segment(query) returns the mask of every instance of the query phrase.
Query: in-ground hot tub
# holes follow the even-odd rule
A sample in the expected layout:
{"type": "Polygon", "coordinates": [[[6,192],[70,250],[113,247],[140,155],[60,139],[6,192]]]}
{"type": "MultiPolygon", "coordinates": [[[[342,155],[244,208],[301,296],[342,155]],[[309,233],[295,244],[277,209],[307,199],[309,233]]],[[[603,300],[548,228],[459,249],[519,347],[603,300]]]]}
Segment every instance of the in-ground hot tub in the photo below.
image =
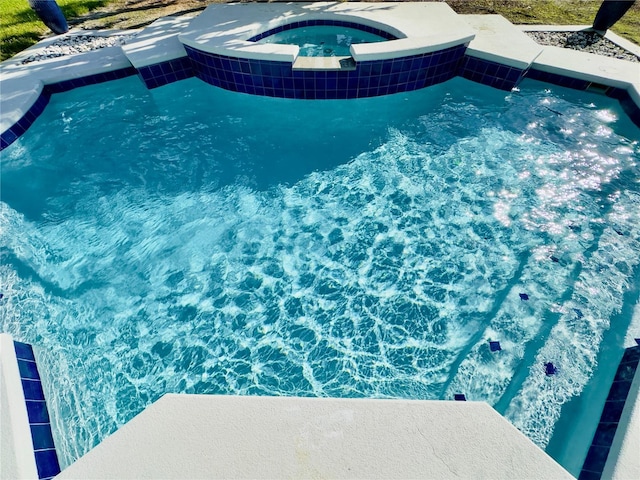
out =
{"type": "Polygon", "coordinates": [[[352,26],[328,25],[314,25],[306,27],[293,27],[289,24],[286,29],[279,28],[275,31],[262,34],[252,40],[262,43],[289,44],[297,45],[299,49],[298,55],[302,57],[320,57],[335,56],[350,57],[350,46],[354,44],[375,43],[396,38],[394,37],[389,38],[352,26]]]}
{"type": "Polygon", "coordinates": [[[196,18],[163,19],[148,27],[136,41],[123,46],[126,56],[148,88],[155,88],[192,76],[224,89],[258,95],[302,99],[342,99],[377,96],[415,90],[446,81],[457,75],[507,91],[518,85],[542,48],[530,39],[518,39],[505,50],[503,25],[483,33],[484,41],[476,42],[477,29],[459,16],[445,3],[371,3],[279,3],[257,4],[212,4],[196,18]],[[386,41],[354,43],[338,54],[322,51],[322,56],[308,56],[294,39],[280,43],[260,41],[274,35],[317,27],[337,27],[354,29],[381,37],[386,41]]]}
{"type": "Polygon", "coordinates": [[[468,44],[475,37],[473,32],[446,4],[424,5],[424,15],[416,15],[416,5],[388,4],[315,3],[311,4],[267,4],[248,9],[240,5],[212,5],[190,24],[188,30],[179,35],[195,75],[206,82],[230,90],[253,94],[290,98],[313,99],[343,99],[375,96],[414,90],[446,81],[457,75],[468,44]],[[290,43],[274,43],[263,40],[297,30],[318,27],[336,27],[352,29],[369,35],[363,44],[352,42],[338,54],[318,43],[317,55],[310,56],[292,38],[290,43]],[[372,35],[385,41],[371,42],[372,35]]]}

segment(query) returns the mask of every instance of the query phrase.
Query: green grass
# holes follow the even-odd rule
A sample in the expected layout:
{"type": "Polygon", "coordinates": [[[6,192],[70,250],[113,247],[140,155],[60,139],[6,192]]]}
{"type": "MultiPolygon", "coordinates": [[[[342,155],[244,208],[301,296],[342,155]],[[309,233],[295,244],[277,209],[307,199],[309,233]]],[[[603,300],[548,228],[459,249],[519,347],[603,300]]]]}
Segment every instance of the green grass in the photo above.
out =
{"type": "MultiPolygon", "coordinates": [[[[4,60],[32,45],[41,39],[42,35],[48,32],[48,28],[41,22],[26,0],[0,0],[0,47],[0,59],[4,60]]],[[[110,0],[57,0],[66,18],[71,19],[87,13],[96,8],[106,5],[110,0]]]]}
{"type": "MultiPolygon", "coordinates": [[[[574,24],[591,25],[602,0],[446,0],[449,5],[459,13],[477,13],[500,14],[512,22],[518,24],[574,24]]],[[[165,14],[162,7],[172,5],[180,6],[180,0],[170,0],[154,2],[147,8],[131,8],[131,2],[124,0],[57,0],[70,24],[94,9],[108,5],[114,5],[114,12],[101,14],[98,19],[91,20],[90,28],[127,28],[144,25],[165,14]]],[[[35,43],[48,31],[29,7],[27,0],[0,0],[0,60],[5,60],[35,43]]],[[[636,3],[614,27],[614,32],[640,45],[640,1],[636,3]]],[[[199,0],[202,7],[209,3],[222,0],[199,0]]]]}
{"type": "MultiPolygon", "coordinates": [[[[499,14],[516,24],[563,25],[591,25],[603,0],[447,0],[448,4],[458,13],[476,13],[499,14]]],[[[636,2],[632,7],[613,27],[612,31],[635,43],[640,45],[640,3],[636,2]]]]}

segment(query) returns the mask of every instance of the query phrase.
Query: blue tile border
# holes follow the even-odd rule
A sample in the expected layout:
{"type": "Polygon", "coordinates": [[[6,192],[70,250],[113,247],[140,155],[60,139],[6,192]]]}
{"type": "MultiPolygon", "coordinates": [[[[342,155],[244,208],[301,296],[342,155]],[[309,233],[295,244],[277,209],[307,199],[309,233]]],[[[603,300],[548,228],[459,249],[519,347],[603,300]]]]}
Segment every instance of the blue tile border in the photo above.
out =
{"type": "Polygon", "coordinates": [[[50,95],[43,92],[32,106],[20,120],[6,131],[0,135],[0,151],[9,146],[27,130],[44,110],[50,99],[50,95]]]}
{"type": "Polygon", "coordinates": [[[22,118],[14,125],[0,135],[0,151],[2,151],[14,142],[31,126],[44,110],[50,99],[51,94],[63,92],[80,87],[119,79],[136,74],[136,69],[132,66],[107,72],[86,76],[45,85],[42,92],[37,100],[22,118]]]}
{"type": "Polygon", "coordinates": [[[177,81],[186,79],[194,76],[194,72],[189,58],[185,56],[168,61],[142,67],[137,70],[138,75],[148,89],[156,88],[177,81]]]}
{"type": "Polygon", "coordinates": [[[48,479],[53,477],[61,471],[52,434],[50,420],[39,374],[32,347],[25,343],[14,341],[14,347],[18,363],[25,399],[31,434],[35,460],[39,479],[48,479]]]}
{"type": "Polygon", "coordinates": [[[640,127],[640,106],[635,103],[628,92],[622,88],[611,87],[606,91],[606,95],[619,101],[625,113],[629,116],[633,123],[640,127]]]}
{"type": "Polygon", "coordinates": [[[605,466],[630,388],[640,360],[640,345],[626,349],[620,362],[610,389],[595,433],[581,470],[578,480],[600,480],[605,466]]]}
{"type": "Polygon", "coordinates": [[[500,63],[465,55],[464,59],[461,66],[459,75],[467,79],[503,90],[509,91],[519,84],[526,74],[526,70],[508,66],[500,63]]]}
{"type": "MultiPolygon", "coordinates": [[[[526,77],[531,79],[538,80],[557,85],[569,88],[581,90],[586,90],[594,84],[594,82],[578,79],[563,75],[541,71],[532,67],[526,72],[526,77]]],[[[609,87],[604,85],[604,94],[619,101],[623,109],[635,125],[640,126],[640,106],[635,103],[627,91],[627,90],[615,87],[609,87]]]]}
{"type": "MultiPolygon", "coordinates": [[[[137,74],[146,87],[151,89],[195,76],[210,84],[230,90],[257,95],[302,99],[344,99],[377,96],[415,90],[446,81],[457,75],[498,89],[509,90],[518,85],[524,77],[570,88],[584,90],[591,86],[592,82],[530,68],[525,70],[465,55],[467,44],[435,52],[392,59],[353,63],[353,67],[338,71],[320,70],[295,71],[288,62],[275,62],[227,57],[199,51],[185,45],[188,56],[136,69],[132,66],[112,71],[45,85],[40,96],[25,115],[15,124],[0,135],[0,152],[12,144],[27,130],[44,110],[52,94],[66,91],[76,88],[122,78],[137,74]]],[[[626,90],[614,87],[605,88],[604,94],[619,101],[624,111],[636,125],[640,127],[640,106],[636,104],[626,90]]],[[[376,28],[350,22],[330,21],[326,24],[341,24],[380,34],[392,35],[376,28]]],[[[256,36],[262,38],[268,33],[313,23],[317,25],[317,20],[287,24],[256,36]]]]}
{"type": "Polygon", "coordinates": [[[44,88],[44,93],[49,95],[66,91],[85,86],[102,83],[123,78],[134,75],[138,72],[136,70],[133,66],[111,71],[67,80],[46,85],[44,88]]]}
{"type": "Polygon", "coordinates": [[[356,62],[349,68],[338,70],[295,70],[290,62],[273,61],[237,58],[201,51],[185,45],[196,76],[207,83],[229,90],[258,95],[299,99],[346,99],[378,96],[419,89],[448,80],[456,76],[467,46],[463,44],[435,52],[383,60],[356,62]]]}
{"type": "Polygon", "coordinates": [[[297,21],[293,22],[276,27],[249,38],[247,41],[256,42],[275,34],[293,29],[315,26],[334,26],[352,28],[377,35],[386,39],[387,40],[393,40],[398,39],[398,37],[382,29],[354,22],[330,19],[309,19],[311,20],[297,21]]]}
{"type": "Polygon", "coordinates": [[[581,90],[585,90],[590,86],[591,82],[557,74],[542,71],[531,67],[528,71],[526,77],[531,79],[538,80],[561,86],[581,90]]]}

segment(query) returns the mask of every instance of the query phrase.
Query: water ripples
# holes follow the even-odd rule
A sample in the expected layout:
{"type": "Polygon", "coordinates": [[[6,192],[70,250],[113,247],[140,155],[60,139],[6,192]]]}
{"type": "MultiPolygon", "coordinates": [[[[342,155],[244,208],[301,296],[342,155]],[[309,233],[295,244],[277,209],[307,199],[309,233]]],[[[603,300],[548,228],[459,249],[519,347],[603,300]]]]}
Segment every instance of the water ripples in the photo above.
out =
{"type": "MultiPolygon", "coordinates": [[[[441,108],[386,127],[383,143],[367,149],[369,138],[353,139],[361,151],[299,175],[252,182],[261,167],[231,167],[225,181],[209,179],[226,154],[214,148],[204,164],[177,161],[185,152],[203,156],[211,135],[197,149],[181,143],[128,165],[111,186],[105,184],[108,171],[85,175],[63,194],[54,189],[43,212],[19,212],[20,201],[0,203],[3,330],[36,344],[51,403],[63,463],[69,463],[166,392],[234,394],[449,399],[456,393],[493,404],[540,446],[547,445],[563,405],[582,390],[595,370],[599,342],[613,315],[621,310],[624,292],[632,287],[640,258],[637,179],[638,143],[616,135],[609,122],[605,136],[598,119],[560,98],[533,89],[474,104],[436,89],[445,99],[441,108]],[[537,119],[535,128],[517,112],[516,103],[523,102],[537,119]],[[543,375],[546,360],[560,366],[555,378],[543,375]],[[559,131],[569,126],[580,133],[574,141],[559,131]],[[491,353],[488,341],[499,340],[503,350],[491,353]],[[551,115],[544,107],[550,104],[565,115],[551,115]]],[[[30,167],[14,158],[29,150],[20,140],[9,151],[11,170],[30,167]]],[[[242,147],[257,155],[260,133],[242,147]]],[[[147,124],[163,125],[154,115],[166,115],[156,104],[147,124]]],[[[149,134],[143,149],[145,157],[159,139],[149,134]]],[[[193,118],[188,130],[204,130],[193,118]]],[[[428,102],[426,92],[411,95],[428,102]]],[[[229,159],[243,154],[232,148],[229,159]]]]}

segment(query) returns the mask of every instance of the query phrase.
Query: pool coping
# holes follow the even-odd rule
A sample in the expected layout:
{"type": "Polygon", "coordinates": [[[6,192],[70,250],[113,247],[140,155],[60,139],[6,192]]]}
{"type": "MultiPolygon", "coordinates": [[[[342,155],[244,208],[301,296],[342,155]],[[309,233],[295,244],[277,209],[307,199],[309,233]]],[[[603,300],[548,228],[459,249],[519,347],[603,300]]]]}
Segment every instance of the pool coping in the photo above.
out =
{"type": "Polygon", "coordinates": [[[2,468],[0,472],[3,478],[38,478],[37,469],[30,429],[25,397],[21,382],[17,358],[12,336],[8,334],[0,333],[0,385],[2,400],[2,407],[0,411],[0,415],[2,426],[2,442],[1,446],[2,468]]]}
{"type": "Polygon", "coordinates": [[[534,478],[572,479],[569,473],[486,403],[431,400],[370,399],[166,394],[61,473],[58,479],[176,478],[340,478],[348,479],[459,478],[490,478],[495,479],[534,478]]]}

